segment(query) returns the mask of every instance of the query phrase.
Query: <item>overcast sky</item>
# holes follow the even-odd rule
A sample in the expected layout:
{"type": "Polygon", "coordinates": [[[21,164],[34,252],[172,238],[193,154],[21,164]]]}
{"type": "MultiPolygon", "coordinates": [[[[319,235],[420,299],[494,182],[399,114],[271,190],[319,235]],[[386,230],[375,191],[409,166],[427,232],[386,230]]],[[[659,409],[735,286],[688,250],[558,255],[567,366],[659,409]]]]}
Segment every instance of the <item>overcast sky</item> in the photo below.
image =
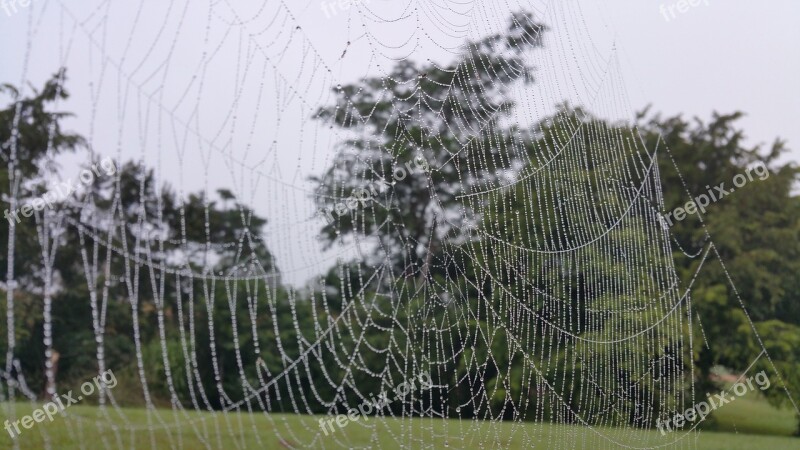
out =
{"type": "MultiPolygon", "coordinates": [[[[62,64],[68,68],[67,88],[74,96],[61,108],[75,113],[69,127],[90,138],[94,150],[105,157],[142,158],[157,171],[161,179],[184,192],[227,187],[269,219],[266,242],[277,258],[285,280],[297,285],[330,267],[338,256],[354,255],[358,251],[349,244],[322,254],[314,237],[322,222],[315,218],[308,175],[321,173],[328,165],[342,136],[309,119],[316,108],[332,103],[331,87],[386,73],[397,59],[451,61],[467,38],[472,40],[502,27],[509,13],[525,5],[552,29],[545,36],[545,49],[531,57],[537,69],[535,88],[519,93],[523,119],[536,120],[562,100],[585,106],[599,116],[628,119],[649,103],[657,111],[707,119],[713,111],[747,113],[741,123],[751,144],[770,142],[782,136],[793,150],[787,160],[800,161],[800,26],[800,2],[793,0],[748,1],[740,0],[677,1],[623,0],[513,2],[489,0],[454,2],[360,0],[344,8],[335,0],[248,1],[82,0],[68,1],[34,0],[31,6],[0,9],[0,82],[40,84],[62,64]]],[[[75,168],[65,161],[66,176],[75,168]]]]}

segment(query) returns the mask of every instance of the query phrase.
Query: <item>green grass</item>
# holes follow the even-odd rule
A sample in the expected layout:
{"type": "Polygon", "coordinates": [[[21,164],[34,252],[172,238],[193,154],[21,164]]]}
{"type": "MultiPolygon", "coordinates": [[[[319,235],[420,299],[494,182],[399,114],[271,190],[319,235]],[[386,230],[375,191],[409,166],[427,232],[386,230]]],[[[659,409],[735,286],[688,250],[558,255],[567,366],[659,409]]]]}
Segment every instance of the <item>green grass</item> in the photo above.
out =
{"type": "MultiPolygon", "coordinates": [[[[791,436],[797,429],[797,418],[789,408],[777,409],[768,404],[757,391],[748,391],[744,396],[735,398],[736,400],[721,407],[714,412],[715,421],[711,429],[718,431],[752,434],[791,436]]],[[[796,448],[800,449],[800,438],[798,438],[796,448]]]]}
{"type": "MultiPolygon", "coordinates": [[[[306,416],[286,414],[215,414],[192,411],[176,415],[172,410],[160,410],[150,415],[153,431],[148,433],[148,415],[146,409],[122,408],[123,417],[114,410],[108,409],[109,417],[102,417],[100,408],[76,404],[67,410],[68,417],[56,417],[53,422],[44,421],[23,432],[19,439],[20,449],[44,449],[44,438],[48,437],[53,449],[148,448],[172,448],[201,449],[221,447],[229,449],[342,448],[402,448],[458,448],[479,449],[502,448],[518,449],[529,448],[620,448],[619,443],[635,448],[662,446],[669,448],[725,449],[800,449],[800,438],[789,437],[796,425],[792,411],[772,408],[756,393],[749,393],[717,410],[714,426],[718,431],[682,432],[668,433],[664,436],[657,432],[617,428],[590,428],[580,426],[527,423],[490,423],[453,419],[383,419],[371,418],[352,423],[326,436],[320,430],[318,420],[325,416],[306,416]],[[110,429],[112,424],[120,427],[116,433],[110,429]],[[125,429],[126,424],[136,430],[125,429]]],[[[0,430],[0,448],[11,448],[11,439],[4,430],[0,430]]],[[[32,412],[32,406],[25,404],[16,404],[17,417],[32,412]]],[[[0,419],[5,420],[10,404],[0,404],[0,419]]]]}

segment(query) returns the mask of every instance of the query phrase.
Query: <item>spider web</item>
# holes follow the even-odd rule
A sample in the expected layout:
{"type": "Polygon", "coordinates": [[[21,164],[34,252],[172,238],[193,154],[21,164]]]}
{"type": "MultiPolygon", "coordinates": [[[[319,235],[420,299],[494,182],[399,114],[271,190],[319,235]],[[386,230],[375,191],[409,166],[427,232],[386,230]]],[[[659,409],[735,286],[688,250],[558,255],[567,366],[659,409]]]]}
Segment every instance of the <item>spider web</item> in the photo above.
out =
{"type": "MultiPolygon", "coordinates": [[[[139,178],[139,209],[122,208],[123,181],[118,173],[101,195],[67,200],[63,208],[37,214],[35,223],[42,256],[45,361],[53,357],[52,293],[59,288],[52,264],[67,229],[78,235],[98,373],[111,369],[106,360],[106,315],[113,301],[129,305],[145,426],[111,389],[100,392],[97,418],[67,412],[69,440],[80,446],[186,448],[189,435],[207,448],[245,448],[247,435],[261,447],[348,448],[365,433],[372,445],[411,448],[507,448],[511,439],[546,448],[693,446],[692,430],[657,443],[640,430],[654,429],[656,420],[696,402],[690,354],[706,338],[696,335],[690,288],[710,259],[720,259],[709,235],[696,254],[679,250],[658,216],[664,205],[657,161],[670,155],[664,143],[648,148],[634,126],[611,126],[594,117],[631,117],[616,45],[596,42],[578,2],[384,2],[375,0],[341,6],[325,25],[342,28],[325,42],[300,19],[317,5],[273,1],[244,6],[225,1],[202,4],[97,1],[79,6],[53,1],[30,6],[21,81],[34,78],[32,67],[56,62],[69,68],[74,99],[68,104],[89,144],[89,161],[111,155],[118,164],[130,159],[155,170],[153,182],[139,178]],[[229,187],[239,204],[242,233],[222,242],[211,239],[215,225],[208,220],[214,189],[229,187]],[[169,180],[181,201],[198,189],[204,193],[206,217],[188,216],[182,203],[176,222],[162,216],[166,206],[143,194],[149,188],[160,194],[169,180]],[[373,416],[324,433],[317,419],[350,411],[392,392],[396,398],[373,416]],[[356,205],[326,221],[318,206],[334,208],[354,191],[378,184],[384,187],[369,205],[356,205]],[[161,367],[147,366],[143,326],[156,330],[161,367]],[[676,250],[698,261],[693,277],[681,281],[673,259],[676,250]],[[248,232],[252,209],[269,219],[264,236],[248,232]],[[162,409],[150,391],[153,384],[166,384],[170,406],[162,409]],[[429,384],[396,396],[397,387],[422,375],[429,376],[429,384]],[[232,366],[241,382],[235,388],[221,382],[232,366]],[[513,40],[484,41],[511,26],[513,40]],[[186,228],[203,227],[206,240],[193,240],[186,228]],[[597,115],[578,108],[550,106],[566,98],[597,115]],[[215,338],[221,328],[233,329],[230,342],[215,338]],[[152,299],[155,314],[142,314],[143,299],[152,299]],[[197,356],[200,345],[210,346],[209,360],[197,356]],[[503,42],[502,59],[487,57],[503,42]],[[302,289],[287,284],[312,277],[302,289]],[[141,279],[149,279],[150,292],[140,291],[141,279]],[[216,385],[201,382],[211,372],[216,385]],[[307,176],[321,173],[317,186],[307,176]]],[[[14,260],[15,227],[12,223],[8,244],[6,395],[37,401],[15,356],[14,260]]],[[[45,449],[65,445],[38,426],[45,449]]],[[[49,364],[46,371],[50,394],[56,393],[57,376],[49,364]]]]}

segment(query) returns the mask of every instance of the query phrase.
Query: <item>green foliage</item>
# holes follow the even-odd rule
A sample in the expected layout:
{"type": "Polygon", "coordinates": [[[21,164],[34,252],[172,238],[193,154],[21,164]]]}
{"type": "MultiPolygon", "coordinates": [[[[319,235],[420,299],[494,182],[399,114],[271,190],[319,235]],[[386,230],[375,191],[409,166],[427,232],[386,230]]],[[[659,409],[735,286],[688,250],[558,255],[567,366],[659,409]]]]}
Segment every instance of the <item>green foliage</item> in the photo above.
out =
{"type": "Polygon", "coordinates": [[[420,66],[408,60],[398,63],[387,77],[365,79],[362,83],[335,88],[336,104],[319,110],[316,117],[344,130],[363,135],[346,141],[329,169],[320,177],[311,179],[318,183],[317,204],[322,209],[330,209],[360,189],[367,189],[372,185],[390,185],[389,189],[376,195],[370,208],[355,208],[324,227],[321,234],[329,245],[352,234],[375,237],[392,266],[408,274],[426,272],[426,252],[441,252],[446,242],[463,238],[463,203],[456,200],[456,196],[472,187],[498,179],[516,161],[502,152],[510,146],[514,131],[503,124],[513,111],[514,103],[509,100],[508,89],[516,82],[531,82],[533,68],[525,65],[525,54],[541,46],[545,27],[529,14],[520,13],[512,16],[507,31],[465,44],[466,51],[451,64],[443,67],[430,63],[420,66]],[[396,180],[393,173],[411,168],[411,173],[404,179],[396,180]],[[424,165],[432,170],[412,170],[424,165]]]}
{"type": "MultiPolygon", "coordinates": [[[[719,387],[709,381],[710,369],[718,363],[738,371],[747,368],[761,353],[760,342],[750,324],[751,319],[775,365],[774,369],[763,357],[758,364],[773,376],[776,367],[790,392],[800,392],[800,380],[795,377],[797,356],[786,350],[793,345],[800,320],[800,279],[796,276],[800,271],[800,198],[792,193],[800,174],[800,168],[791,163],[782,164],[778,161],[788,150],[784,142],[777,140],[765,150],[762,146],[746,147],[743,143],[745,134],[736,124],[742,113],[727,115],[714,114],[709,124],[696,119],[692,124],[679,116],[664,119],[656,114],[638,123],[643,139],[653,147],[660,138],[671,156],[659,160],[664,189],[665,212],[685,204],[690,198],[707,192],[723,182],[725,189],[733,188],[733,178],[739,174],[748,176],[748,183],[708,206],[701,223],[698,215],[690,215],[670,228],[681,248],[690,255],[702,250],[710,237],[714,243],[711,256],[693,285],[693,308],[696,316],[694,336],[703,336],[702,346],[696,346],[694,360],[699,371],[696,381],[701,393],[716,391],[719,387]],[[757,165],[769,168],[768,175],[753,170],[757,165]],[[716,257],[717,252],[725,266],[716,257]]],[[[700,263],[699,258],[689,258],[681,251],[675,251],[675,260],[686,282],[692,277],[700,263]]],[[[788,400],[786,391],[774,387],[764,394],[776,404],[788,400]]]]}
{"type": "MultiPolygon", "coordinates": [[[[242,204],[227,190],[220,191],[221,205],[200,193],[178,198],[168,186],[157,186],[152,170],[128,161],[112,176],[96,177],[85,196],[92,196],[92,213],[75,202],[61,200],[53,206],[67,223],[60,233],[54,233],[53,279],[57,281],[52,292],[53,348],[59,356],[56,375],[61,386],[75,386],[97,373],[101,353],[107,367],[117,371],[128,392],[138,385],[139,395],[126,395],[126,400],[142,399],[139,369],[156,374],[148,385],[159,404],[188,401],[186,392],[203,385],[216,389],[215,374],[187,374],[183,368],[187,357],[182,347],[194,339],[197,346],[193,350],[205,370],[211,370],[209,332],[200,327],[196,330],[183,329],[189,316],[178,317],[180,308],[189,308],[188,286],[203,292],[202,282],[179,276],[189,272],[212,274],[224,269],[248,270],[255,276],[267,274],[259,289],[276,289],[280,279],[271,253],[265,248],[260,237],[267,221],[242,204]],[[235,246],[206,247],[206,243],[243,242],[241,254],[235,246]],[[119,221],[111,227],[107,221],[91,219],[114,215],[119,221]],[[168,389],[166,365],[176,391],[168,389]],[[142,350],[143,362],[136,360],[137,348],[142,350]],[[163,337],[167,345],[162,349],[158,341],[163,337]],[[120,252],[133,257],[126,262],[120,252]],[[102,331],[102,343],[96,336],[102,331]]],[[[6,109],[0,110],[0,135],[6,167],[0,169],[3,198],[10,206],[42,194],[52,171],[59,169],[51,160],[59,154],[79,148],[84,142],[80,136],[62,130],[61,120],[69,115],[51,110],[57,100],[67,98],[62,70],[29,98],[16,98],[6,109]],[[18,158],[10,158],[12,145],[18,158]]],[[[16,344],[12,358],[20,361],[27,385],[37,394],[44,391],[45,348],[43,303],[45,277],[40,235],[47,212],[37,212],[11,230],[7,220],[0,221],[4,249],[8,249],[13,237],[15,289],[13,299],[16,344]]],[[[222,301],[209,306],[215,310],[222,350],[219,354],[224,367],[223,386],[242,390],[232,353],[231,314],[222,301]]],[[[220,299],[228,296],[222,284],[212,293],[220,299]]],[[[7,251],[0,255],[3,271],[8,267],[7,251]]],[[[0,333],[0,344],[7,348],[6,330],[0,333]]],[[[19,91],[7,85],[2,88],[16,97],[19,91]]],[[[247,323],[243,309],[239,307],[242,323],[247,323]]],[[[249,361],[249,372],[255,372],[253,361],[249,361]]],[[[243,338],[242,349],[251,349],[243,338]]],[[[203,311],[193,311],[201,320],[203,311]]],[[[5,314],[5,299],[0,307],[5,314]]]]}

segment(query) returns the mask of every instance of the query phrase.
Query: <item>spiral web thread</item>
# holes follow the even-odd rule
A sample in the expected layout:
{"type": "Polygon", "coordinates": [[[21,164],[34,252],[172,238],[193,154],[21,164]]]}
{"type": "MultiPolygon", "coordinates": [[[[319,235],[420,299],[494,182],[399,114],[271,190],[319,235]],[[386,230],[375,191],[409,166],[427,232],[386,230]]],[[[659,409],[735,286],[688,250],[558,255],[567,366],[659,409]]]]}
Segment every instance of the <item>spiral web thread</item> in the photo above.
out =
{"type": "MultiPolygon", "coordinates": [[[[42,2],[29,9],[22,81],[27,81],[37,57],[83,68],[70,76],[83,103],[69,109],[88,120],[85,132],[93,157],[110,155],[120,162],[132,158],[155,170],[156,189],[169,179],[181,198],[189,191],[229,187],[239,200],[269,219],[266,237],[243,233],[235,239],[188,248],[185,228],[163,233],[162,205],[141,205],[134,227],[125,227],[117,196],[109,209],[96,206],[93,196],[66,202],[84,211],[79,220],[56,209],[35,216],[42,257],[46,361],[52,353],[53,260],[66,227],[78,232],[95,337],[98,374],[106,369],[104,317],[110,302],[130,303],[141,396],[146,408],[146,424],[132,420],[110,390],[101,393],[98,417],[67,413],[69,438],[82,447],[157,447],[157,433],[173,449],[183,448],[188,434],[208,448],[245,448],[243,435],[252,436],[259,445],[301,448],[352,447],[352,433],[368,433],[375,445],[388,434],[398,448],[506,447],[511,435],[526,445],[550,448],[693,446],[692,430],[655,444],[630,423],[652,430],[656,419],[697,401],[687,376],[687,350],[706,344],[694,332],[691,284],[716,252],[710,237],[697,253],[683,255],[700,260],[689,282],[679,280],[673,260],[674,242],[658,216],[663,200],[657,161],[670,153],[663,143],[647,149],[634,127],[603,125],[582,111],[566,108],[550,113],[551,101],[572,98],[597,117],[631,117],[617,51],[594,42],[578,2],[549,1],[520,5],[500,0],[488,2],[354,2],[334,18],[347,24],[341,54],[321,53],[297,19],[311,6],[274,1],[246,7],[226,1],[195,5],[174,0],[155,7],[140,1],[124,6],[103,0],[79,7],[63,2],[42,2]],[[428,202],[424,234],[406,233],[402,207],[394,196],[411,183],[395,180],[377,203],[336,217],[331,231],[350,219],[355,233],[333,237],[334,247],[320,256],[319,229],[324,225],[309,198],[319,195],[304,178],[341,163],[339,143],[369,142],[353,163],[360,176],[326,178],[331,204],[342,200],[352,186],[392,180],[401,156],[410,151],[431,168],[412,176],[426,178],[428,202]],[[464,40],[498,32],[521,6],[547,27],[544,50],[524,51],[525,67],[494,67],[464,40]],[[378,414],[402,420],[398,427],[364,419],[326,436],[316,420],[294,421],[292,414],[336,414],[373,400],[381,393],[361,388],[369,384],[387,392],[425,372],[434,385],[412,391],[378,414]],[[390,98],[391,116],[425,132],[423,140],[382,125],[377,112],[355,110],[340,74],[359,60],[362,74],[408,94],[390,98]],[[200,329],[212,336],[223,321],[235,330],[233,342],[212,342],[211,371],[220,378],[218,358],[235,357],[241,385],[237,391],[200,384],[195,337],[200,329]],[[450,78],[444,99],[433,96],[422,87],[434,74],[397,75],[392,68],[432,49],[460,62],[439,69],[450,78]],[[141,298],[154,299],[161,355],[166,370],[145,366],[139,319],[141,298]],[[319,273],[335,265],[339,291],[320,277],[280,301],[276,288],[288,274],[319,273]],[[478,70],[494,75],[488,88],[504,88],[516,104],[495,103],[469,81],[478,70]],[[406,236],[399,269],[377,236],[389,232],[406,236]],[[165,380],[173,408],[157,409],[147,385],[165,380]],[[140,277],[157,287],[170,278],[178,288],[175,292],[139,292],[140,277]],[[333,105],[338,126],[320,127],[319,106],[333,105]],[[532,89],[512,82],[505,71],[536,79],[532,89]],[[441,192],[436,182],[455,173],[455,192],[441,192]],[[221,271],[214,256],[227,250],[236,257],[221,271]],[[291,310],[292,323],[258,319],[278,316],[279,307],[291,310]],[[258,249],[269,248],[281,268],[260,259],[258,249]],[[278,353],[281,367],[276,372],[261,357],[278,353]],[[222,316],[214,306],[221,303],[238,313],[222,316]],[[375,228],[363,224],[391,211],[375,228]],[[550,424],[583,425],[587,433],[550,424]],[[311,335],[298,321],[313,319],[311,335]],[[292,168],[280,154],[297,155],[292,168]],[[203,255],[190,268],[188,254],[203,255]],[[364,361],[383,361],[377,370],[364,361]],[[182,374],[172,372],[177,357],[182,374]],[[389,340],[369,339],[382,332],[389,340]]],[[[14,370],[14,226],[9,235],[7,375],[14,370]]],[[[36,400],[18,367],[5,389],[9,397],[36,400]]],[[[543,31],[523,24],[517,43],[538,42],[543,31]]],[[[37,427],[46,448],[60,448],[44,427],[37,427]]],[[[45,375],[57,387],[52,366],[45,375]]]]}

